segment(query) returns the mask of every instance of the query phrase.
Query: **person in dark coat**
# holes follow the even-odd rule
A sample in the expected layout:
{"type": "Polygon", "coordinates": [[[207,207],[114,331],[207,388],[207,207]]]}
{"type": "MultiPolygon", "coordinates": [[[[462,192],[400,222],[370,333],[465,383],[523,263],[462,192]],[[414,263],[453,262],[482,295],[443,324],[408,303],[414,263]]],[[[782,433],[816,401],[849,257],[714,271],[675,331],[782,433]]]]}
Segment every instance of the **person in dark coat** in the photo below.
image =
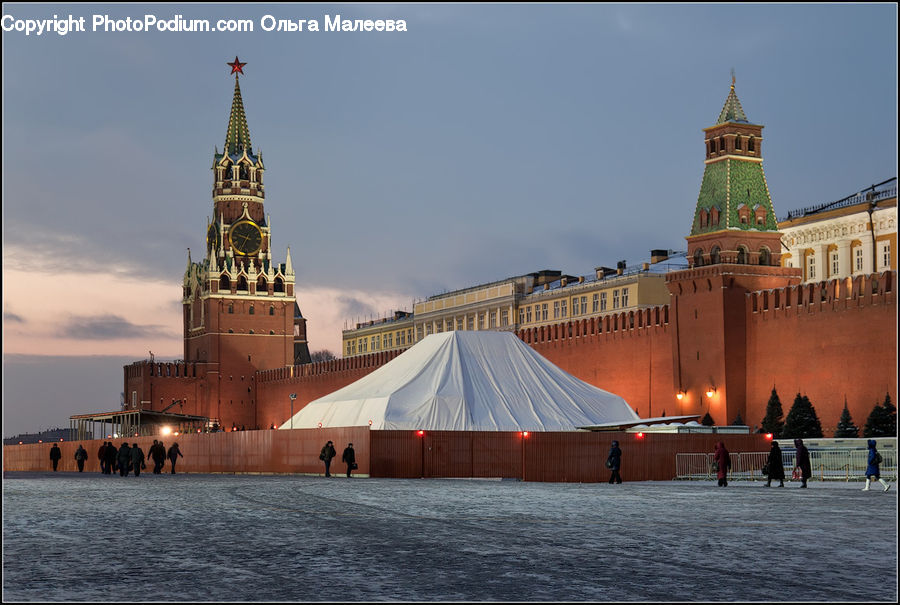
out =
{"type": "Polygon", "coordinates": [[[728,472],[731,467],[730,455],[723,442],[721,441],[716,444],[714,457],[717,467],[717,472],[718,486],[727,486],[727,480],[728,472]]]}
{"type": "Polygon", "coordinates": [[[154,462],[153,474],[160,474],[165,462],[167,455],[167,451],[162,441],[155,444],[154,448],[151,448],[150,455],[154,462]]]}
{"type": "Polygon", "coordinates": [[[351,477],[352,470],[356,468],[355,454],[355,450],[353,448],[353,444],[350,442],[343,452],[342,457],[342,462],[346,463],[347,467],[347,478],[351,477]]]}
{"type": "Polygon", "coordinates": [[[876,445],[876,441],[871,439],[867,441],[868,450],[868,454],[866,474],[866,484],[862,491],[870,491],[870,482],[873,477],[883,485],[883,491],[887,492],[891,486],[880,477],[880,455],[877,450],[876,445]]]}
{"type": "Polygon", "coordinates": [[[119,469],[120,476],[126,477],[131,469],[131,458],[130,447],[126,441],[118,450],[117,457],[117,462],[119,469]]]}
{"type": "Polygon", "coordinates": [[[80,443],[74,455],[78,468],[78,472],[83,472],[85,463],[88,457],[88,453],[80,443]]]}
{"type": "Polygon", "coordinates": [[[138,443],[134,443],[131,448],[130,452],[132,468],[133,468],[135,477],[140,475],[142,468],[145,468],[145,454],[139,446],[138,443]]]}
{"type": "Polygon", "coordinates": [[[172,446],[168,449],[168,458],[171,464],[171,474],[176,474],[175,468],[178,456],[183,458],[183,454],[181,453],[177,442],[174,442],[172,446]]]}
{"type": "Polygon", "coordinates": [[[611,475],[608,482],[610,484],[622,484],[622,479],[620,473],[622,451],[619,447],[619,442],[614,440],[612,442],[610,451],[607,458],[606,465],[611,471],[611,475]]]}
{"type": "Polygon", "coordinates": [[[784,479],[785,475],[781,450],[777,441],[773,441],[771,447],[770,453],[766,464],[768,481],[767,479],[766,487],[770,487],[773,479],[779,480],[779,487],[784,487],[784,479]]]}
{"type": "Polygon", "coordinates": [[[57,444],[54,443],[50,451],[50,459],[52,463],[53,471],[57,471],[59,461],[61,457],[61,451],[57,444]]]}
{"type": "Polygon", "coordinates": [[[111,441],[107,443],[107,448],[105,453],[106,461],[106,468],[105,472],[110,475],[118,470],[117,460],[118,462],[118,451],[114,444],[111,441]]]}
{"type": "Polygon", "coordinates": [[[330,467],[331,461],[337,454],[332,441],[328,441],[323,447],[320,453],[320,459],[325,463],[325,477],[331,477],[330,472],[330,467]]]}
{"type": "Polygon", "coordinates": [[[101,474],[106,474],[106,456],[105,458],[107,444],[105,441],[98,450],[98,456],[101,474]]]}
{"type": "Polygon", "coordinates": [[[801,488],[806,488],[808,479],[811,477],[811,463],[808,450],[803,443],[802,439],[798,438],[793,441],[796,448],[796,455],[795,468],[799,469],[801,474],[801,488]]]}

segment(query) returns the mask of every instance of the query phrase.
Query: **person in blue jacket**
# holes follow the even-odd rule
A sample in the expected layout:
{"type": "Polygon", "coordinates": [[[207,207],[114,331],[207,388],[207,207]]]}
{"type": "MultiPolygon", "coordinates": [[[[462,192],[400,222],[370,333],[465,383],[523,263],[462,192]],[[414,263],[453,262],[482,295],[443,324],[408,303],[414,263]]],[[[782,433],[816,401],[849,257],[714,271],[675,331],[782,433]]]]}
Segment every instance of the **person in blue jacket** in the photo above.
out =
{"type": "Polygon", "coordinates": [[[876,445],[876,441],[871,439],[867,441],[868,449],[868,462],[866,472],[866,484],[862,491],[869,491],[872,476],[883,485],[883,491],[887,492],[891,486],[880,477],[880,455],[877,450],[876,445]]]}
{"type": "Polygon", "coordinates": [[[619,447],[619,442],[614,440],[612,442],[610,451],[607,460],[607,468],[611,470],[611,475],[608,482],[610,484],[622,484],[622,479],[620,473],[621,459],[622,453],[619,447]]]}

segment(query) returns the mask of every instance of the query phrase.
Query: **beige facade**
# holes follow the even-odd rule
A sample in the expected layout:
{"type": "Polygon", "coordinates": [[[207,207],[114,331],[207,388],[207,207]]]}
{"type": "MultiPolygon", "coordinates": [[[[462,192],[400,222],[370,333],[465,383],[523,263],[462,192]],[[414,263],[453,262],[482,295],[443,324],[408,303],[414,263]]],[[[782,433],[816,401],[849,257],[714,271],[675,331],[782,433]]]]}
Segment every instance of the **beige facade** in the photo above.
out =
{"type": "Polygon", "coordinates": [[[897,269],[897,207],[896,178],[882,185],[833,203],[800,210],[792,213],[779,223],[783,246],[782,265],[803,269],[803,283],[808,283],[875,273],[897,269]]]}
{"type": "Polygon", "coordinates": [[[513,277],[498,281],[433,296],[415,304],[413,313],[357,324],[356,328],[342,332],[344,358],[375,352],[404,349],[431,334],[455,330],[503,330],[512,331],[575,319],[581,319],[666,304],[670,296],[665,284],[665,272],[687,266],[683,254],[668,258],[669,251],[656,251],[653,261],[631,270],[598,268],[593,276],[577,277],[547,270],[513,277]]]}

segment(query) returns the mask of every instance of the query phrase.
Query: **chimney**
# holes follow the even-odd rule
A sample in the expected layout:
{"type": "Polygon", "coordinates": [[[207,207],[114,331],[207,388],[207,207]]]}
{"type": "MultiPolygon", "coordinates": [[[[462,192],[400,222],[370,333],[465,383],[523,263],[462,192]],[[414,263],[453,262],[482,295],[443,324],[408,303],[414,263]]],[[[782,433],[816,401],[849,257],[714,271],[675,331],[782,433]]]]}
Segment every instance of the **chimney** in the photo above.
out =
{"type": "Polygon", "coordinates": [[[642,263],[642,270],[645,271],[649,271],[650,265],[650,263],[645,263],[642,263]]]}
{"type": "Polygon", "coordinates": [[[669,251],[664,249],[655,249],[650,251],[651,257],[651,265],[662,261],[667,260],[669,251]]]}
{"type": "Polygon", "coordinates": [[[626,260],[622,260],[617,262],[617,268],[616,272],[618,276],[623,274],[626,267],[626,260]]]}
{"type": "Polygon", "coordinates": [[[605,266],[595,268],[597,279],[600,280],[604,279],[608,276],[616,273],[616,270],[605,266]]]}

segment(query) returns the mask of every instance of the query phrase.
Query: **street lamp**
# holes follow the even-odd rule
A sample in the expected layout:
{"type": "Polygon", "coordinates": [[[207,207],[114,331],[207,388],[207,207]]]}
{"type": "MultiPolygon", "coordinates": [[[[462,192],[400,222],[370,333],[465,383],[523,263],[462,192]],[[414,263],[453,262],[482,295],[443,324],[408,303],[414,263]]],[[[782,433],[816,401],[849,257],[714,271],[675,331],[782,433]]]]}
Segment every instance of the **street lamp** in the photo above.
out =
{"type": "Polygon", "coordinates": [[[291,429],[293,429],[293,416],[294,414],[293,409],[294,405],[294,401],[296,398],[296,393],[291,393],[289,396],[291,404],[290,403],[291,409],[291,429]]]}

